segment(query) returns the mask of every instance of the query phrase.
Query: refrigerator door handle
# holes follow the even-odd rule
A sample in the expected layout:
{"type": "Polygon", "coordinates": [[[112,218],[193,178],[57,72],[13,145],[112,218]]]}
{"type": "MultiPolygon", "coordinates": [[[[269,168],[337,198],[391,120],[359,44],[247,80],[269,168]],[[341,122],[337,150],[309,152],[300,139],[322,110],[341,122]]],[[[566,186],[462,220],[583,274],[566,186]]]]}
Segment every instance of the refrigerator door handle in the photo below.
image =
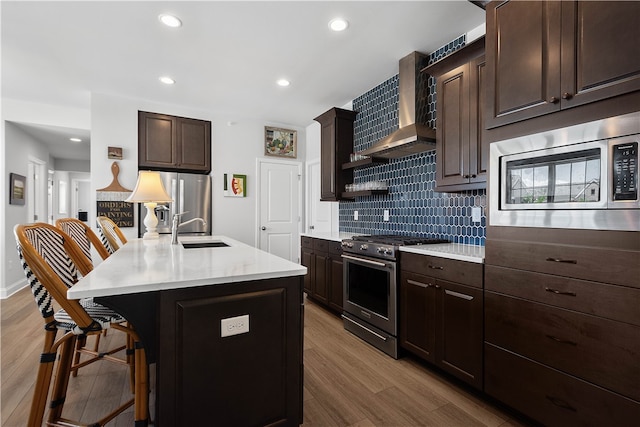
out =
{"type": "Polygon", "coordinates": [[[172,179],[171,182],[171,197],[174,202],[176,201],[177,187],[177,181],[176,179],[172,179]]]}
{"type": "Polygon", "coordinates": [[[182,179],[180,179],[180,187],[179,200],[179,212],[183,212],[184,210],[184,180],[182,179]]]}

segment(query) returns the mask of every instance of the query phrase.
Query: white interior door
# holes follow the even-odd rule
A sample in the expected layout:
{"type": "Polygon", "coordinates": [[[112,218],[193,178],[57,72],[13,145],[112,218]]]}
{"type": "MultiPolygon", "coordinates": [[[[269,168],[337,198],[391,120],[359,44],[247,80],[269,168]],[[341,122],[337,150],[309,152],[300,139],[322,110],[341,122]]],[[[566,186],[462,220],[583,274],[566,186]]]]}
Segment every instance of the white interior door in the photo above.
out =
{"type": "Polygon", "coordinates": [[[337,224],[338,206],[338,202],[320,202],[320,195],[321,188],[320,179],[320,170],[321,168],[319,159],[307,163],[306,188],[307,201],[306,220],[307,233],[329,233],[334,231],[334,224],[337,224]]]}
{"type": "Polygon", "coordinates": [[[258,197],[258,226],[257,239],[259,248],[273,254],[298,263],[301,201],[301,164],[282,161],[258,159],[259,192],[258,197]]]}

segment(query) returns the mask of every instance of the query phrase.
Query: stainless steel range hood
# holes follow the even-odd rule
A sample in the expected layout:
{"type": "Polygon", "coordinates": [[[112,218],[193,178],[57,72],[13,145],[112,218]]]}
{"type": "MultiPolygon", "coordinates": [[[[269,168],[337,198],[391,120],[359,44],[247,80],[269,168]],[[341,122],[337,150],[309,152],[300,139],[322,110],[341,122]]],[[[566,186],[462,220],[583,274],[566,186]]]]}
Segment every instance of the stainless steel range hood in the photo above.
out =
{"type": "Polygon", "coordinates": [[[436,141],[435,130],[430,128],[425,124],[427,120],[427,102],[428,90],[426,80],[429,76],[420,74],[420,69],[427,65],[427,56],[418,52],[413,52],[400,60],[399,67],[399,129],[374,144],[369,148],[359,153],[367,156],[389,158],[398,158],[426,151],[434,150],[436,141]]]}

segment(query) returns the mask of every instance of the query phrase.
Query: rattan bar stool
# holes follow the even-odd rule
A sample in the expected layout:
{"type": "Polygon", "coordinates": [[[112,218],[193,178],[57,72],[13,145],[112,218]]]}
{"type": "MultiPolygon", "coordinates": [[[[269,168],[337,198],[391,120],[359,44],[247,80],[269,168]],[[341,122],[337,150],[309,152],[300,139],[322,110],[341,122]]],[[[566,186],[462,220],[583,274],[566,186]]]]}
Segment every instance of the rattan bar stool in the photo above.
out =
{"type": "MultiPolygon", "coordinates": [[[[83,222],[74,218],[64,218],[56,220],[56,226],[72,238],[82,250],[84,254],[90,261],[92,260],[91,245],[93,245],[102,259],[108,258],[110,254],[107,248],[94,232],[83,222]]],[[[126,346],[120,346],[99,353],[100,335],[96,335],[93,350],[89,350],[86,346],[86,335],[79,335],[71,369],[73,376],[77,376],[78,369],[102,358],[113,361],[120,362],[124,362],[124,360],[118,359],[114,359],[110,356],[126,348],[127,362],[133,369],[133,344],[129,338],[126,346]],[[90,359],[80,362],[82,353],[88,355],[90,359]]],[[[134,385],[134,373],[132,368],[130,377],[132,392],[134,385]]],[[[103,335],[106,335],[107,330],[103,330],[103,335]]]]}
{"type": "Polygon", "coordinates": [[[103,244],[107,247],[110,253],[114,253],[116,251],[123,245],[127,243],[127,240],[120,228],[109,218],[105,216],[98,216],[96,219],[97,226],[101,235],[103,244]]]}
{"type": "Polygon", "coordinates": [[[132,337],[135,343],[135,393],[132,399],[91,425],[102,426],[129,407],[134,404],[135,426],[144,426],[148,425],[148,370],[144,348],[135,331],[123,324],[127,321],[116,312],[89,299],[81,300],[71,300],[67,298],[67,290],[78,280],[78,274],[87,275],[92,269],[92,265],[72,238],[58,228],[45,223],[37,223],[25,225],[16,225],[14,229],[18,251],[28,282],[45,322],[45,337],[28,424],[31,427],[41,427],[55,363],[58,354],[59,358],[50,399],[50,407],[47,424],[61,426],[86,426],[86,424],[64,418],[62,413],[71,373],[73,350],[78,336],[100,334],[104,329],[111,328],[120,330],[132,337]],[[54,314],[52,301],[56,302],[62,309],[54,314]],[[58,330],[64,333],[56,340],[58,330]]]}

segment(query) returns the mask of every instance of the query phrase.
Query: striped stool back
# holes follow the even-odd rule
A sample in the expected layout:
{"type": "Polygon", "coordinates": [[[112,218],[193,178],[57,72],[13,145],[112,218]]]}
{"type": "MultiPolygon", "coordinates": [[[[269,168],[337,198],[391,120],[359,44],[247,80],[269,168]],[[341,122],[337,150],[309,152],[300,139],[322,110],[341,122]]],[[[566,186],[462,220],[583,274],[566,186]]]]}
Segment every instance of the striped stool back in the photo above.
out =
{"type": "Polygon", "coordinates": [[[93,245],[103,260],[110,256],[108,241],[106,244],[83,222],[74,218],[65,218],[56,220],[56,226],[62,230],[74,240],[82,250],[85,255],[90,260],[92,259],[91,252],[91,245],[93,245]]]}
{"type": "Polygon", "coordinates": [[[128,241],[118,226],[109,218],[105,216],[97,216],[96,222],[101,235],[101,240],[108,248],[110,254],[112,254],[128,241]]]}

